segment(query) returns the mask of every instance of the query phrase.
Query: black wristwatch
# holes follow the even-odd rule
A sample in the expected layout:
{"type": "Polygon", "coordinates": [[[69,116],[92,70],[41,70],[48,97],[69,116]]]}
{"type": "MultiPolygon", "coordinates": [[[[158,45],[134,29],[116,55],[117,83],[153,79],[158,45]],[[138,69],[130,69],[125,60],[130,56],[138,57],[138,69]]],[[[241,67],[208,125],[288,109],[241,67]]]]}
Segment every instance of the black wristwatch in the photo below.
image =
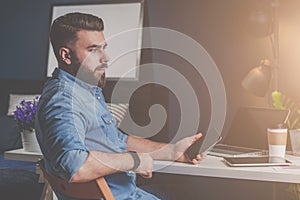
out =
{"type": "Polygon", "coordinates": [[[140,163],[140,159],[137,153],[138,152],[132,151],[127,152],[131,155],[134,161],[134,166],[128,171],[134,171],[139,167],[140,163]]]}

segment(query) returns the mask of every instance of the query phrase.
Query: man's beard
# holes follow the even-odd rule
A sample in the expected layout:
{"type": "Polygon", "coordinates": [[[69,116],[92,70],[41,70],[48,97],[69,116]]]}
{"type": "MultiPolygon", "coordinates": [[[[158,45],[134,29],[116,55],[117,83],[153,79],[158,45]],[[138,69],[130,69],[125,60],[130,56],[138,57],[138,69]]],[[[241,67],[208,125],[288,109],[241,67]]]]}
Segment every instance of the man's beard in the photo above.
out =
{"type": "MultiPolygon", "coordinates": [[[[78,64],[74,67],[78,69],[76,77],[92,85],[97,85],[99,87],[104,88],[104,87],[106,83],[106,76],[105,72],[99,77],[95,77],[94,72],[93,72],[89,70],[85,67],[78,63],[78,64]],[[81,66],[76,66],[79,64],[81,66]]],[[[102,68],[107,68],[107,64],[103,64],[100,66],[96,67],[96,70],[102,68]]]]}
{"type": "Polygon", "coordinates": [[[104,72],[101,76],[99,81],[98,82],[97,86],[103,88],[104,88],[106,84],[106,73],[104,72]]]}

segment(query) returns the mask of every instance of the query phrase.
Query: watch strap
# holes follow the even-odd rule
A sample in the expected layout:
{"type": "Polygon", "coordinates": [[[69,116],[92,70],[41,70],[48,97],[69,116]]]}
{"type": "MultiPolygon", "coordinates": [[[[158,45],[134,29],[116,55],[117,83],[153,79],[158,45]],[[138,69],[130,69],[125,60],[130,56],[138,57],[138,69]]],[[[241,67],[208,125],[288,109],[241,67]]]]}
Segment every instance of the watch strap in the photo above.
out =
{"type": "Polygon", "coordinates": [[[138,152],[132,151],[127,152],[131,155],[134,161],[134,166],[128,171],[134,171],[139,167],[140,163],[140,159],[137,153],[138,152]]]}

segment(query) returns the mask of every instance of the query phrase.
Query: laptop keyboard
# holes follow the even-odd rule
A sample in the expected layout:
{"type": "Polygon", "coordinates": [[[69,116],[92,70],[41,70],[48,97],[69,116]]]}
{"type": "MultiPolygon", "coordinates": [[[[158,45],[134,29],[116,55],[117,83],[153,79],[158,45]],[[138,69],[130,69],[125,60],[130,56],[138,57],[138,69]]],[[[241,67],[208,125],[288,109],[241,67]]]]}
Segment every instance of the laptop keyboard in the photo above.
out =
{"type": "Polygon", "coordinates": [[[242,153],[238,151],[228,150],[216,148],[214,148],[209,152],[217,153],[232,154],[239,154],[242,153]]]}
{"type": "Polygon", "coordinates": [[[217,147],[216,145],[214,149],[213,147],[213,150],[222,151],[224,152],[225,151],[242,152],[244,153],[249,152],[253,152],[253,149],[250,149],[242,147],[234,146],[218,145],[217,147]]]}
{"type": "Polygon", "coordinates": [[[218,153],[232,155],[240,155],[244,154],[251,155],[258,155],[256,156],[264,155],[268,154],[268,152],[264,150],[254,149],[242,147],[235,146],[219,145],[217,146],[215,146],[210,152],[214,153],[218,153]]]}

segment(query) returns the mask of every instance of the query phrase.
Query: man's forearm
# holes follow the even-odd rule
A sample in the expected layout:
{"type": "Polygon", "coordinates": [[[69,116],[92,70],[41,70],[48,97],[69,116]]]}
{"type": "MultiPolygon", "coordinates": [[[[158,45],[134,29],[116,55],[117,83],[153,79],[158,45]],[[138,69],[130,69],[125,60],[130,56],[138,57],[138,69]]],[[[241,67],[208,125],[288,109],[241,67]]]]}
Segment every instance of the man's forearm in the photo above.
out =
{"type": "Polygon", "coordinates": [[[129,136],[127,142],[127,150],[130,151],[136,151],[140,153],[149,153],[154,160],[173,160],[175,157],[174,152],[174,145],[172,144],[162,143],[156,142],[146,139],[133,136],[129,136]]]}
{"type": "Polygon", "coordinates": [[[71,182],[84,182],[96,179],[96,178],[110,174],[117,173],[117,172],[130,170],[133,167],[134,163],[133,159],[130,154],[126,153],[106,153],[98,151],[90,151],[88,156],[86,160],[82,166],[80,168],[74,175],[71,180],[71,182]]]}

